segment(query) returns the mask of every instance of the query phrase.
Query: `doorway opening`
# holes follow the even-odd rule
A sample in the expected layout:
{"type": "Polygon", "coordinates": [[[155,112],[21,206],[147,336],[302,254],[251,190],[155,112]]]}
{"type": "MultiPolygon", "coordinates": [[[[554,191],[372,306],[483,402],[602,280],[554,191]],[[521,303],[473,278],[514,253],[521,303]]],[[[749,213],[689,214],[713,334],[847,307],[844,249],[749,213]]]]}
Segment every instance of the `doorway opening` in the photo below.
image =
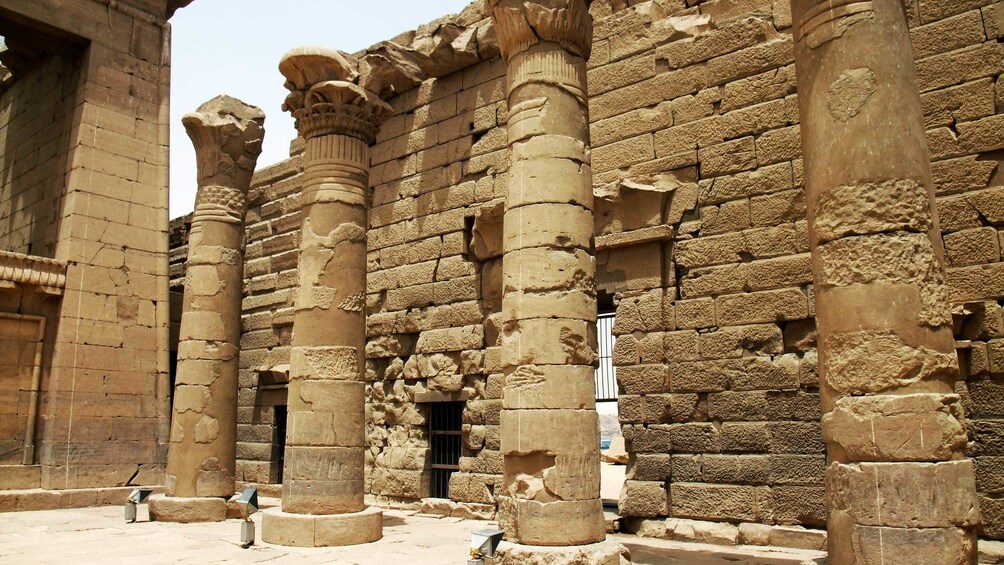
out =
{"type": "Polygon", "coordinates": [[[286,440],[287,418],[287,405],[275,405],[273,408],[273,427],[274,433],[272,445],[276,451],[273,455],[272,460],[276,462],[276,483],[280,485],[283,481],[284,459],[284,455],[286,440]]]}
{"type": "Polygon", "coordinates": [[[430,496],[434,498],[449,498],[449,486],[450,476],[461,468],[459,464],[462,451],[462,415],[465,402],[438,402],[429,404],[430,485],[430,496]]]}

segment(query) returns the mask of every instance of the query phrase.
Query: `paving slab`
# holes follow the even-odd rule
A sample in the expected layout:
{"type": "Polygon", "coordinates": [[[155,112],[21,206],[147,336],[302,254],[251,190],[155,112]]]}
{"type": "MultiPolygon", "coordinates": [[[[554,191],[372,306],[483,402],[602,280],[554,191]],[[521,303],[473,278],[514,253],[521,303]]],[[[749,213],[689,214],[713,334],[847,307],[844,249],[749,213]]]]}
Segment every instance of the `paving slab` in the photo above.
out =
{"type": "MultiPolygon", "coordinates": [[[[381,540],[367,545],[331,548],[300,548],[271,545],[261,541],[261,513],[254,515],[257,536],[255,545],[245,549],[240,546],[240,519],[230,519],[214,523],[182,524],[148,521],[147,505],[140,505],[136,523],[126,525],[121,506],[7,513],[0,522],[0,564],[71,564],[78,565],[120,563],[161,564],[261,563],[280,564],[350,564],[361,565],[397,563],[412,565],[440,565],[444,563],[463,563],[467,560],[471,531],[498,526],[492,522],[446,517],[415,516],[411,511],[384,510],[384,535],[381,540]]],[[[278,500],[260,499],[262,507],[277,505],[278,500]]]]}

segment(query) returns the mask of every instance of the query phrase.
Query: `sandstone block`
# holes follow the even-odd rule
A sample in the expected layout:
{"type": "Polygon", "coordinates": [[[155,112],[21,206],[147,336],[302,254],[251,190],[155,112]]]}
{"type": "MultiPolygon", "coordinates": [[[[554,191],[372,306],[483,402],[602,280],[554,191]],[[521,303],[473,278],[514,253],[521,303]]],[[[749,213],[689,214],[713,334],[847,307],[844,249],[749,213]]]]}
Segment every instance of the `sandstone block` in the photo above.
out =
{"type": "Polygon", "coordinates": [[[720,325],[733,325],[772,322],[783,320],[790,320],[801,319],[808,317],[808,303],[805,293],[798,289],[783,289],[785,290],[765,291],[721,296],[716,299],[716,312],[717,320],[720,325]]]}
{"type": "Polygon", "coordinates": [[[592,366],[595,360],[595,347],[596,341],[595,326],[584,321],[553,318],[551,319],[523,319],[507,324],[502,333],[502,354],[504,367],[514,367],[522,365],[583,365],[592,366]]]}
{"type": "Polygon", "coordinates": [[[667,482],[672,478],[672,457],[668,454],[641,453],[630,455],[626,472],[626,476],[628,480],[667,482]]]}
{"type": "Polygon", "coordinates": [[[773,454],[769,456],[770,462],[770,479],[772,484],[785,484],[818,485],[823,483],[827,458],[823,455],[773,454]]]}
{"type": "Polygon", "coordinates": [[[262,541],[281,545],[303,547],[317,547],[351,545],[371,542],[382,538],[382,511],[372,506],[361,511],[347,514],[315,515],[287,513],[277,508],[263,510],[262,525],[262,541]]]}
{"type": "Polygon", "coordinates": [[[151,521],[158,521],[184,523],[207,522],[217,522],[222,521],[226,518],[227,510],[227,499],[215,497],[168,497],[161,494],[154,494],[147,501],[151,521]]]}
{"type": "Polygon", "coordinates": [[[361,479],[363,475],[363,460],[361,447],[310,447],[293,445],[285,448],[284,478],[294,480],[339,481],[347,481],[353,479],[361,479]]]}
{"type": "Polygon", "coordinates": [[[721,428],[721,444],[723,452],[764,452],[768,450],[770,441],[770,434],[767,423],[753,423],[724,422],[721,428]]]}
{"type": "Polygon", "coordinates": [[[850,464],[832,463],[827,471],[828,505],[832,511],[842,512],[856,524],[870,526],[887,526],[899,528],[934,528],[969,527],[979,522],[979,512],[975,496],[975,486],[970,459],[937,463],[866,463],[850,464]]]}
{"type": "Polygon", "coordinates": [[[827,538],[825,530],[812,530],[797,526],[776,526],[770,529],[770,535],[769,540],[771,546],[816,550],[825,550],[827,538]]]}
{"type": "Polygon", "coordinates": [[[576,290],[582,290],[588,293],[592,290],[585,282],[593,278],[595,271],[595,260],[589,253],[581,249],[569,249],[529,248],[507,253],[503,258],[503,292],[507,294],[514,291],[531,292],[558,292],[576,290]]]}
{"type": "Polygon", "coordinates": [[[744,522],[738,525],[739,539],[739,543],[746,545],[770,545],[770,534],[772,529],[770,525],[744,522]]]}
{"type": "Polygon", "coordinates": [[[750,455],[746,456],[734,455],[704,455],[703,460],[703,475],[705,481],[715,483],[740,484],[764,484],[769,482],[771,469],[769,457],[761,455],[750,455]]]}
{"type": "Polygon", "coordinates": [[[967,440],[963,424],[963,408],[958,395],[915,394],[911,395],[889,395],[840,398],[832,411],[822,417],[823,441],[838,447],[853,461],[941,461],[950,459],[963,450],[967,440]]]}
{"type": "Polygon", "coordinates": [[[800,524],[809,526],[826,527],[828,516],[825,500],[825,489],[821,486],[775,486],[772,490],[772,494],[774,506],[774,520],[780,524],[800,524]]]}
{"type": "Polygon", "coordinates": [[[700,519],[736,522],[745,521],[754,521],[758,522],[771,520],[773,515],[773,501],[770,489],[766,487],[688,483],[677,483],[673,482],[670,491],[671,508],[674,516],[700,519]]]}
{"type": "Polygon", "coordinates": [[[695,542],[715,545],[734,546],[739,542],[739,529],[734,524],[677,518],[669,518],[665,521],[666,527],[666,538],[671,540],[695,542]]]}
{"type": "Polygon", "coordinates": [[[597,441],[598,417],[594,410],[503,410],[501,416],[502,427],[501,448],[504,459],[504,484],[510,493],[519,492],[523,498],[545,500],[552,495],[566,501],[596,499],[599,491],[599,446],[597,441]],[[555,430],[561,430],[562,439],[557,443],[553,436],[555,430]]]}
{"type": "Polygon", "coordinates": [[[290,379],[304,378],[348,380],[360,380],[358,353],[355,348],[340,346],[299,346],[291,349],[290,356],[290,379]]]}
{"type": "Polygon", "coordinates": [[[513,147],[512,162],[509,173],[510,182],[507,194],[506,207],[510,208],[539,203],[576,204],[592,210],[592,176],[588,165],[580,165],[584,148],[579,142],[568,138],[559,140],[551,136],[546,142],[541,139],[519,144],[513,147]],[[531,159],[538,155],[547,157],[546,166],[540,166],[540,160],[531,159]],[[547,186],[549,190],[539,190],[539,186],[547,186]]]}
{"type": "Polygon", "coordinates": [[[502,299],[502,310],[499,318],[504,322],[520,319],[551,317],[555,312],[560,312],[562,318],[595,321],[597,313],[595,303],[595,299],[591,292],[585,289],[573,289],[568,291],[550,292],[540,294],[531,292],[508,291],[502,299]]]}
{"type": "Polygon", "coordinates": [[[668,493],[664,482],[627,480],[621,490],[618,506],[618,513],[623,516],[631,516],[654,517],[669,515],[669,506],[668,493]]]}
{"type": "Polygon", "coordinates": [[[327,413],[335,416],[337,425],[350,426],[350,414],[336,414],[344,411],[345,403],[357,401],[362,402],[365,395],[365,383],[356,381],[349,381],[326,379],[315,379],[297,378],[290,380],[288,392],[288,409],[290,413],[304,412],[327,413]]]}
{"type": "Polygon", "coordinates": [[[503,395],[503,408],[512,410],[519,409],[595,409],[595,384],[594,370],[591,366],[527,365],[521,365],[505,375],[503,395]]]}
{"type": "Polygon", "coordinates": [[[538,545],[520,545],[507,541],[503,541],[497,550],[498,565],[522,565],[530,563],[538,563],[542,565],[627,565],[630,561],[630,554],[628,550],[618,543],[611,541],[602,541],[583,546],[559,547],[542,547],[538,545]]]}
{"type": "Polygon", "coordinates": [[[356,512],[364,506],[362,493],[359,487],[361,483],[361,479],[341,480],[330,480],[326,481],[303,479],[284,478],[282,491],[282,507],[284,512],[300,514],[326,514],[352,512],[356,512]]]}
{"type": "Polygon", "coordinates": [[[924,529],[863,526],[854,524],[851,518],[842,516],[837,512],[832,518],[829,527],[829,559],[852,563],[879,564],[886,560],[886,554],[908,562],[957,565],[971,564],[976,551],[974,535],[964,529],[952,528],[934,528],[924,529]]]}
{"type": "Polygon", "coordinates": [[[540,502],[509,497],[499,497],[498,519],[500,527],[506,532],[508,541],[536,546],[557,545],[576,545],[593,544],[605,540],[605,523],[603,517],[602,504],[599,498],[579,501],[566,501],[540,502]]]}

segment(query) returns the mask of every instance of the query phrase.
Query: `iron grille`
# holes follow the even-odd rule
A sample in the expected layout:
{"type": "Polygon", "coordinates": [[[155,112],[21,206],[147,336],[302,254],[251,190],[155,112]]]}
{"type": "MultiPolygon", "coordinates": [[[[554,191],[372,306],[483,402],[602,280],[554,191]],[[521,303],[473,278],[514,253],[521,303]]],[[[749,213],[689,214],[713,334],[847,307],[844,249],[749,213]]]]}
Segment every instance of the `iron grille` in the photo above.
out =
{"type": "Polygon", "coordinates": [[[463,402],[430,403],[429,431],[430,451],[430,496],[436,498],[449,498],[449,481],[452,473],[459,470],[459,461],[462,449],[462,414],[464,406],[463,402]]]}
{"type": "Polygon", "coordinates": [[[601,402],[616,402],[618,394],[615,368],[612,362],[612,353],[614,341],[612,330],[614,319],[614,313],[598,315],[597,320],[598,352],[598,366],[595,372],[596,401],[601,402]]]}

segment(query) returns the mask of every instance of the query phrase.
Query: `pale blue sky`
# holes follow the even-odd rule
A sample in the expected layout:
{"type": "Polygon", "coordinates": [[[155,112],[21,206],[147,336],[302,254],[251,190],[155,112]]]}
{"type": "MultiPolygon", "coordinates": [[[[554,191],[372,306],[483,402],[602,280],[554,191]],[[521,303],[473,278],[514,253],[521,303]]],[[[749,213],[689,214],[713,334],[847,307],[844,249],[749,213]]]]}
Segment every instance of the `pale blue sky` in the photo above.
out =
{"type": "Polygon", "coordinates": [[[280,109],[287,92],[277,66],[283,53],[298,45],[315,44],[352,53],[447,14],[460,12],[471,0],[197,0],[181,10],[171,19],[173,33],[171,111],[171,218],[183,215],[193,210],[196,184],[194,150],[180,122],[182,116],[218,94],[225,93],[262,108],[266,115],[266,134],[263,151],[258,161],[259,168],[287,158],[290,140],[295,136],[291,117],[280,109]]]}

